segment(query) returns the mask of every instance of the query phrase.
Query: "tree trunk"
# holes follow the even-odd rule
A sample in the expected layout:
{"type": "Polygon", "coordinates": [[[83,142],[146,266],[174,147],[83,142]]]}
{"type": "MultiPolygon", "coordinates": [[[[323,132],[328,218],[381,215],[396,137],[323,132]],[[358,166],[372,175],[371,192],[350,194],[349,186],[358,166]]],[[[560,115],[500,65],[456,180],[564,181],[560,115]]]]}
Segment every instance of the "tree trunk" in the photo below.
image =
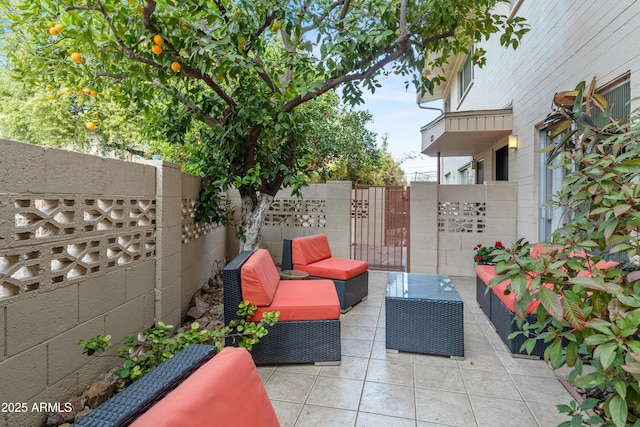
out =
{"type": "Polygon", "coordinates": [[[275,197],[264,193],[260,193],[256,196],[248,195],[241,195],[242,207],[242,230],[245,237],[245,241],[240,243],[240,251],[250,250],[254,250],[258,248],[260,231],[263,223],[275,197]]]}

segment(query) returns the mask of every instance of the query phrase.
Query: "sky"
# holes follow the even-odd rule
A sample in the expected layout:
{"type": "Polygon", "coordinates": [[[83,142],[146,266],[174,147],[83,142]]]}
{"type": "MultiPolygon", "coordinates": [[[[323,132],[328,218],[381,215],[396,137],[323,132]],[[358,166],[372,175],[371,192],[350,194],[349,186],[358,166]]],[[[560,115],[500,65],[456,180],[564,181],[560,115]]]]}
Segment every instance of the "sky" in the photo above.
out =
{"type": "Polygon", "coordinates": [[[437,163],[435,158],[421,154],[421,139],[420,128],[438,117],[440,113],[437,111],[421,109],[417,106],[415,89],[411,85],[407,91],[404,82],[408,77],[392,75],[381,80],[382,87],[372,94],[364,90],[364,97],[365,103],[356,108],[361,109],[367,109],[373,116],[373,122],[367,125],[368,129],[378,134],[378,145],[382,143],[382,135],[388,133],[389,149],[394,159],[398,160],[410,154],[415,154],[417,158],[404,161],[401,166],[410,182],[417,173],[423,172],[436,171],[437,163]]]}

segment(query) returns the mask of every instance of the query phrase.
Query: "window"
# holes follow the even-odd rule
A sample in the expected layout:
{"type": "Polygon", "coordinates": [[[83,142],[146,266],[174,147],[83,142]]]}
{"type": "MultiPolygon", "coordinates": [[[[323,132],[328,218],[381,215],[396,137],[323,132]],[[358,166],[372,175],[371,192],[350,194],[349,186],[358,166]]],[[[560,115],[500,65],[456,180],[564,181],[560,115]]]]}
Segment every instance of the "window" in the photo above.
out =
{"type": "Polygon", "coordinates": [[[472,48],[460,72],[460,82],[461,86],[460,89],[460,93],[461,99],[469,87],[473,79],[473,65],[472,58],[474,52],[472,48]]]}
{"type": "Polygon", "coordinates": [[[484,159],[480,159],[477,161],[476,170],[476,183],[479,184],[483,184],[485,179],[484,176],[484,159]]]}
{"type": "MultiPolygon", "coordinates": [[[[628,74],[622,80],[605,87],[597,91],[597,92],[602,94],[611,107],[611,118],[618,120],[622,120],[628,122],[630,117],[630,82],[628,74]]],[[[591,116],[595,124],[599,126],[600,118],[602,113],[600,109],[594,106],[591,109],[591,116]]]]}
{"type": "MultiPolygon", "coordinates": [[[[566,171],[562,168],[555,168],[547,166],[550,153],[539,153],[539,201],[540,205],[539,222],[539,240],[547,240],[551,235],[565,220],[565,211],[559,208],[554,209],[543,207],[546,203],[552,202],[552,196],[560,191],[566,171]]],[[[611,106],[611,115],[612,119],[628,121],[630,117],[630,82],[628,74],[596,91],[602,94],[611,106]]],[[[539,148],[542,149],[548,146],[550,142],[547,129],[540,129],[539,134],[539,148]]],[[[601,111],[595,105],[591,110],[591,117],[595,124],[599,125],[601,111]]],[[[557,165],[560,161],[559,157],[554,160],[557,165]]]]}
{"type": "MultiPolygon", "coordinates": [[[[547,152],[539,154],[539,168],[540,172],[539,189],[539,240],[542,241],[548,240],[553,232],[561,225],[564,211],[558,208],[554,209],[543,206],[552,201],[553,195],[560,191],[565,174],[564,168],[553,168],[548,166],[548,160],[551,154],[547,152]]],[[[539,148],[544,150],[550,143],[549,134],[547,129],[543,129],[539,131],[539,148]]],[[[557,157],[554,161],[554,164],[558,164],[561,158],[557,157]]]]}
{"type": "Polygon", "coordinates": [[[459,182],[459,184],[474,184],[473,180],[474,176],[471,163],[469,163],[463,167],[458,170],[459,182]]]}
{"type": "Polygon", "coordinates": [[[495,151],[496,177],[496,181],[508,181],[508,159],[509,155],[508,150],[508,146],[505,146],[495,151]]]}

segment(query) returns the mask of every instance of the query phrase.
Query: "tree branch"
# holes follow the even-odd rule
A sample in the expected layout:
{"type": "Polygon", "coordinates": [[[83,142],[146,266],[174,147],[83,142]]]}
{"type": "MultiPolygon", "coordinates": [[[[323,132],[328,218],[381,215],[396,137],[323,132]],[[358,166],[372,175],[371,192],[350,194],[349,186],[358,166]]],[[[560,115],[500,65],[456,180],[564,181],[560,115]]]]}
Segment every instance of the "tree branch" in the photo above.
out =
{"type": "Polygon", "coordinates": [[[346,16],[348,12],[350,6],[351,0],[345,0],[344,5],[339,16],[339,20],[343,20],[346,16]]]}
{"type": "Polygon", "coordinates": [[[266,68],[258,52],[254,52],[256,61],[264,71],[262,72],[257,72],[259,76],[263,79],[269,88],[275,92],[282,94],[285,92],[279,88],[266,70],[266,68]]]}
{"type": "MultiPolygon", "coordinates": [[[[329,8],[321,15],[320,16],[317,21],[320,23],[324,21],[330,14],[334,9],[344,4],[345,0],[337,0],[329,6],[329,8]]],[[[303,34],[310,31],[314,30],[318,26],[314,24],[312,24],[304,28],[303,26],[301,29],[301,33],[303,34]]]]}
{"type": "Polygon", "coordinates": [[[300,95],[286,103],[283,107],[283,112],[290,112],[297,106],[314,98],[336,87],[341,84],[365,79],[372,76],[386,65],[398,59],[407,53],[410,45],[408,37],[403,38],[399,37],[397,48],[388,53],[387,55],[365,70],[331,78],[324,83],[318,90],[309,92],[304,95],[300,95]]]}
{"type": "Polygon", "coordinates": [[[210,127],[214,127],[221,126],[220,122],[213,117],[203,114],[202,109],[190,98],[185,94],[181,92],[174,88],[167,87],[157,80],[153,80],[153,85],[163,90],[172,94],[178,98],[183,104],[187,109],[187,113],[194,114],[202,118],[203,122],[210,127]]]}
{"type": "Polygon", "coordinates": [[[145,5],[142,10],[142,16],[143,26],[148,29],[152,28],[151,16],[155,10],[156,6],[156,4],[154,0],[147,0],[145,5]]]}

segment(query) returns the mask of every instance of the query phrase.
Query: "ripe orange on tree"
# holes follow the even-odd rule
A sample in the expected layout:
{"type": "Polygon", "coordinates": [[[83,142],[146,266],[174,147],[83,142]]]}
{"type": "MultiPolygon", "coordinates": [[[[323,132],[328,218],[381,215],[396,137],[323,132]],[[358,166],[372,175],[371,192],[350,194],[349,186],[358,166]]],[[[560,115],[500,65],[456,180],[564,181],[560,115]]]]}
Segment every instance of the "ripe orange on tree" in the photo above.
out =
{"type": "Polygon", "coordinates": [[[90,131],[95,129],[96,125],[96,124],[92,122],[87,122],[89,123],[85,123],[87,124],[85,125],[88,130],[90,130],[90,131]]]}
{"type": "Polygon", "coordinates": [[[155,35],[153,39],[155,44],[160,45],[160,46],[164,44],[165,42],[165,41],[161,35],[157,34],[158,35],[155,35]]]}
{"type": "Polygon", "coordinates": [[[82,57],[80,53],[76,52],[72,52],[70,56],[73,62],[78,62],[82,61],[82,57]]]}
{"type": "Polygon", "coordinates": [[[151,49],[153,53],[158,55],[162,53],[163,51],[162,47],[160,45],[156,44],[154,44],[151,49]]]}
{"type": "Polygon", "coordinates": [[[181,68],[181,64],[178,62],[175,61],[171,63],[171,69],[175,72],[180,72],[181,68]]]}

